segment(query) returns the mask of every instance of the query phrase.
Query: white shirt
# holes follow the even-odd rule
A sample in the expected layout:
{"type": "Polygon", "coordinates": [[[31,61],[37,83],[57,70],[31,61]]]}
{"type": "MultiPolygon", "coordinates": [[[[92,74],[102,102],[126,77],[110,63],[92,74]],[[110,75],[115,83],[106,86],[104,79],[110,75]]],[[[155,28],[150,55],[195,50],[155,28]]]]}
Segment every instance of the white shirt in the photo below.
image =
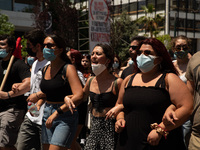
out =
{"type": "MultiPolygon", "coordinates": [[[[42,79],[42,68],[47,65],[51,62],[45,59],[43,61],[39,61],[37,60],[33,63],[31,71],[31,87],[30,94],[35,93],[42,90],[40,88],[40,83],[42,79]]],[[[42,125],[42,120],[43,114],[44,104],[43,104],[40,109],[39,111],[40,115],[37,117],[33,117],[28,111],[26,114],[29,119],[33,122],[37,124],[42,125]]]]}

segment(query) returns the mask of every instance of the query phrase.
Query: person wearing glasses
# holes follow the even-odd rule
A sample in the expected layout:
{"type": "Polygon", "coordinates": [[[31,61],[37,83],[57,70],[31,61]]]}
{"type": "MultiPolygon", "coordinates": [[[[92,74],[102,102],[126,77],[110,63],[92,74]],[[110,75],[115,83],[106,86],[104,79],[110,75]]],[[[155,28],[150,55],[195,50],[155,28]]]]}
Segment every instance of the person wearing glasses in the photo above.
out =
{"type": "Polygon", "coordinates": [[[55,34],[49,35],[45,38],[44,43],[43,55],[45,59],[51,61],[50,65],[48,65],[42,69],[43,74],[40,86],[41,90],[46,96],[46,101],[44,109],[44,113],[42,123],[42,134],[43,150],[60,150],[64,149],[69,148],[75,135],[78,123],[78,113],[76,109],[71,112],[69,107],[64,103],[67,95],[74,95],[71,98],[75,105],[75,108],[82,100],[83,96],[83,92],[82,88],[81,83],[77,74],[77,71],[74,65],[72,65],[69,59],[66,54],[66,45],[64,39],[55,34]]]}
{"type": "Polygon", "coordinates": [[[123,79],[124,79],[129,75],[133,73],[134,73],[136,68],[135,69],[135,65],[136,67],[135,62],[137,56],[136,53],[136,51],[135,51],[139,44],[142,40],[146,39],[146,37],[142,36],[136,36],[131,39],[131,43],[129,49],[129,54],[132,59],[131,63],[129,63],[129,66],[123,70],[123,71],[120,77],[123,79]]]}
{"type": "MultiPolygon", "coordinates": [[[[185,36],[181,35],[172,39],[171,43],[172,47],[172,49],[174,53],[175,61],[174,59],[173,63],[179,74],[180,79],[186,84],[187,84],[186,71],[188,63],[191,57],[191,54],[189,53],[191,49],[191,40],[185,36]]],[[[186,147],[188,147],[191,131],[191,123],[190,118],[189,120],[185,122],[182,126],[184,142],[185,142],[186,147]]],[[[176,109],[174,105],[172,105],[171,108],[173,110],[175,110],[176,109]]]]}
{"type": "Polygon", "coordinates": [[[181,129],[181,125],[186,121],[191,114],[193,109],[193,103],[192,96],[188,88],[177,75],[178,73],[172,62],[168,52],[163,43],[153,37],[142,41],[136,50],[137,54],[136,63],[138,68],[137,72],[126,77],[122,83],[117,102],[123,104],[124,108],[116,117],[115,130],[116,132],[120,133],[116,150],[123,150],[127,149],[142,150],[148,149],[149,150],[175,150],[179,149],[184,150],[185,146],[183,140],[181,129]],[[175,111],[177,118],[176,125],[171,125],[165,126],[162,121],[162,118],[166,110],[171,104],[175,105],[177,109],[175,111]]]}
{"type": "MultiPolygon", "coordinates": [[[[186,71],[187,66],[190,58],[191,58],[191,54],[189,53],[191,48],[191,40],[186,37],[186,36],[181,35],[179,36],[178,36],[172,40],[172,49],[174,53],[176,59],[173,63],[175,67],[179,73],[179,76],[182,81],[186,84],[187,82],[187,78],[185,77],[186,71]]],[[[191,130],[191,121],[189,120],[185,122],[182,127],[183,129],[183,133],[184,141],[186,145],[186,147],[188,147],[189,141],[191,130]]]]}

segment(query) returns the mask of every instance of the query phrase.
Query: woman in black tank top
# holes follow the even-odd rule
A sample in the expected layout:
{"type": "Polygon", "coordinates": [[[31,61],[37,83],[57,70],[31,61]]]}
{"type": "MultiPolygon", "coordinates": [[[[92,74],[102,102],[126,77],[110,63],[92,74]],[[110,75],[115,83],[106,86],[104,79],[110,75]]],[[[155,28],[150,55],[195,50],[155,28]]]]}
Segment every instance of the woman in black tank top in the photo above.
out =
{"type": "Polygon", "coordinates": [[[140,70],[138,70],[138,73],[130,75],[126,77],[122,84],[121,89],[119,94],[118,103],[124,106],[124,110],[120,112],[117,116],[117,120],[115,126],[115,131],[120,133],[119,140],[117,146],[117,150],[175,150],[179,149],[184,150],[185,146],[183,142],[180,125],[184,123],[188,118],[192,111],[193,104],[192,100],[192,96],[185,84],[181,81],[177,75],[176,76],[177,72],[173,65],[170,57],[165,47],[161,42],[153,38],[144,40],[137,49],[137,65],[140,70]],[[175,112],[178,119],[175,125],[167,125],[162,122],[162,118],[164,114],[166,109],[173,104],[177,108],[175,112]]]}
{"type": "Polygon", "coordinates": [[[90,98],[92,105],[91,113],[92,113],[90,132],[89,136],[86,139],[86,144],[84,147],[85,150],[94,150],[98,149],[107,150],[114,150],[116,145],[116,134],[114,130],[115,119],[115,115],[106,117],[106,113],[113,107],[114,107],[117,100],[118,93],[118,89],[119,89],[121,85],[122,79],[118,78],[117,78],[109,71],[114,61],[114,52],[112,48],[108,45],[106,44],[97,44],[93,50],[91,57],[92,68],[93,72],[96,76],[94,77],[90,77],[87,81],[85,86],[83,90],[84,94],[84,98],[90,96],[90,98]]]}
{"type": "Polygon", "coordinates": [[[57,35],[50,35],[45,38],[44,43],[43,55],[45,59],[51,61],[50,65],[43,69],[43,75],[40,87],[42,92],[46,94],[46,102],[44,110],[44,114],[42,122],[42,139],[44,150],[55,149],[59,150],[69,148],[71,144],[77,128],[78,120],[78,113],[76,110],[72,114],[66,104],[64,104],[64,101],[68,95],[74,95],[71,99],[77,107],[82,99],[83,95],[82,87],[75,68],[74,66],[70,64],[70,60],[67,58],[65,49],[67,48],[63,39],[57,35]]]}

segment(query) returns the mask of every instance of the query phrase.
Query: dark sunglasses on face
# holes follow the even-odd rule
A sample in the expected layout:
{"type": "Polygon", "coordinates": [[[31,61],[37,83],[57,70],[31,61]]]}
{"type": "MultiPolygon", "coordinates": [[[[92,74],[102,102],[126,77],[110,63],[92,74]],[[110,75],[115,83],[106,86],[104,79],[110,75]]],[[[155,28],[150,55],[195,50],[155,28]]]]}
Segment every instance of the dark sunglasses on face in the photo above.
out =
{"type": "Polygon", "coordinates": [[[182,47],[183,50],[187,50],[188,48],[188,46],[186,45],[177,45],[175,48],[175,49],[180,50],[181,50],[182,47]]]}
{"type": "Polygon", "coordinates": [[[139,46],[129,46],[129,50],[131,47],[133,50],[137,50],[135,49],[139,46]]]}
{"type": "Polygon", "coordinates": [[[55,44],[49,43],[45,44],[43,44],[43,47],[47,46],[45,47],[50,48],[51,48],[55,46],[55,44]]]}
{"type": "Polygon", "coordinates": [[[140,51],[137,51],[137,55],[141,55],[143,51],[144,55],[150,55],[151,53],[151,51],[150,50],[146,50],[142,51],[138,50],[140,51]]]}

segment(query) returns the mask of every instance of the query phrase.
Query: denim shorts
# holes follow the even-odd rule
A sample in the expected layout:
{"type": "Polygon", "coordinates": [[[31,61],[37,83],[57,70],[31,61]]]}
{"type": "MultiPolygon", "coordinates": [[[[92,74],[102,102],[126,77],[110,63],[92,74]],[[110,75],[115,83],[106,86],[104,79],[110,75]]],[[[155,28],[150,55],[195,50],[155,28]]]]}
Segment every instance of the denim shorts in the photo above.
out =
{"type": "Polygon", "coordinates": [[[45,123],[49,116],[54,113],[57,109],[59,107],[64,104],[45,104],[44,113],[42,123],[42,143],[45,144],[57,145],[58,146],[70,148],[70,146],[72,142],[75,135],[78,123],[78,113],[76,110],[72,115],[70,111],[65,112],[65,113],[60,115],[53,121],[52,126],[50,129],[46,128],[45,123]]]}

